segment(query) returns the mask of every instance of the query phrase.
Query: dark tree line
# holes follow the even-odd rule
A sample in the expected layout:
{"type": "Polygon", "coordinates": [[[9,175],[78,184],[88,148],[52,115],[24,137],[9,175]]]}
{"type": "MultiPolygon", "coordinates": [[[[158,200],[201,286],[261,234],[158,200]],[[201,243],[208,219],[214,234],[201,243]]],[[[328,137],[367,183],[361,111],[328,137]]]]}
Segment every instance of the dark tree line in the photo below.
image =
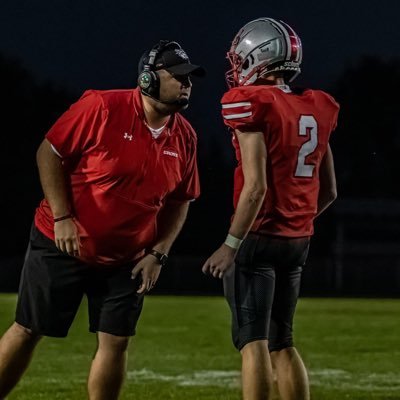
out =
{"type": "Polygon", "coordinates": [[[400,188],[397,179],[400,174],[400,165],[398,156],[400,151],[400,59],[394,59],[387,61],[374,57],[364,57],[354,66],[346,69],[334,87],[333,93],[341,106],[339,125],[332,138],[336,161],[340,194],[346,197],[381,198],[399,198],[400,188]]]}
{"type": "Polygon", "coordinates": [[[1,250],[3,255],[11,255],[24,252],[35,207],[41,197],[41,192],[38,182],[38,176],[35,164],[35,153],[46,131],[52,123],[69,105],[75,99],[72,95],[50,83],[38,84],[32,75],[21,64],[18,60],[8,58],[0,54],[0,77],[3,99],[1,109],[2,146],[0,159],[2,175],[1,189],[2,187],[1,206],[2,215],[1,250]]]}

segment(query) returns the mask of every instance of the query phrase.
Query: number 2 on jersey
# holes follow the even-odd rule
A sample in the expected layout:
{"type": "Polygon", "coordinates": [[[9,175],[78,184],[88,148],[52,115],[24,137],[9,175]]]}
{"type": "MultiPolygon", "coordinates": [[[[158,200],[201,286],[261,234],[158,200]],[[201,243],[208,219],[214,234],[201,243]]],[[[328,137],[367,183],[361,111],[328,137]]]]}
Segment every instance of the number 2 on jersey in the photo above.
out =
{"type": "Polygon", "coordinates": [[[318,144],[318,127],[317,122],[312,115],[301,115],[299,122],[299,130],[298,134],[301,136],[307,136],[308,133],[310,133],[310,139],[303,144],[300,148],[298,153],[297,168],[296,166],[295,177],[312,177],[315,165],[305,163],[306,157],[314,152],[318,144]]]}

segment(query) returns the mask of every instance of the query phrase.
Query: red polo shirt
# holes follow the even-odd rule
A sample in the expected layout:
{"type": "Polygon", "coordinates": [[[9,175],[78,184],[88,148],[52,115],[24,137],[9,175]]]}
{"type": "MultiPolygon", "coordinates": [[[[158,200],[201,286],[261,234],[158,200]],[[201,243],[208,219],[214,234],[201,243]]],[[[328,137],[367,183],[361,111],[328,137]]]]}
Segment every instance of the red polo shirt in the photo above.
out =
{"type": "MultiPolygon", "coordinates": [[[[133,90],[88,91],[64,113],[45,136],[62,158],[69,182],[71,210],[75,217],[81,241],[81,260],[93,264],[119,264],[127,262],[140,256],[145,248],[152,245],[157,236],[157,216],[164,203],[168,200],[186,202],[199,196],[199,183],[196,159],[197,136],[190,124],[178,113],[171,117],[165,129],[157,139],[153,138],[146,124],[139,89],[133,90]]],[[[35,224],[42,233],[54,240],[54,226],[52,213],[47,201],[43,199],[36,211],[35,224]]]]}

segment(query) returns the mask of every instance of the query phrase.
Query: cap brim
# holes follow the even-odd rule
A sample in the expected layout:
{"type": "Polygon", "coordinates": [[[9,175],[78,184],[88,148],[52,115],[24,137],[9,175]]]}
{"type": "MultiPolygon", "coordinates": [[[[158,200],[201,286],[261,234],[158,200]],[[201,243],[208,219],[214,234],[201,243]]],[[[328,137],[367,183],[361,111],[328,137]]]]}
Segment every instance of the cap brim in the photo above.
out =
{"type": "Polygon", "coordinates": [[[180,64],[165,68],[167,71],[173,74],[180,75],[191,75],[199,77],[203,77],[207,74],[204,68],[200,66],[186,63],[182,63],[184,64],[180,64]]]}

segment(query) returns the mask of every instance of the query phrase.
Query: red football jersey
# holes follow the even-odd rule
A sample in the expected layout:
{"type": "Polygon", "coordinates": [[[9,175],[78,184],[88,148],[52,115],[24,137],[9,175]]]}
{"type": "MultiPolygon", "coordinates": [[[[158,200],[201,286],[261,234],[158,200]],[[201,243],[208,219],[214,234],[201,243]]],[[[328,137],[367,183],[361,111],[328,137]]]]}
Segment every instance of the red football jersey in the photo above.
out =
{"type": "MultiPolygon", "coordinates": [[[[313,235],[313,220],[316,216],[319,187],[319,167],[327,148],[330,135],[336,126],[339,107],[332,97],[322,91],[306,90],[299,94],[291,92],[288,86],[263,86],[247,86],[230,89],[222,98],[222,113],[226,126],[245,132],[260,132],[264,134],[267,152],[267,193],[260,211],[251,230],[255,232],[288,237],[298,237],[313,235]]],[[[233,144],[235,148],[238,165],[235,171],[234,188],[234,206],[236,207],[244,182],[241,161],[240,147],[233,133],[233,144]]]]}
{"type": "MultiPolygon", "coordinates": [[[[45,136],[61,157],[69,179],[71,210],[76,218],[82,245],[81,257],[84,262],[100,264],[120,264],[137,258],[147,246],[151,246],[157,235],[157,216],[166,200],[189,201],[199,196],[199,183],[196,158],[196,135],[190,124],[179,114],[173,115],[159,137],[154,139],[146,124],[139,89],[131,90],[89,91],[63,115],[45,136]]],[[[47,201],[43,200],[35,213],[35,222],[38,229],[54,240],[54,226],[52,213],[47,201]]]]}

